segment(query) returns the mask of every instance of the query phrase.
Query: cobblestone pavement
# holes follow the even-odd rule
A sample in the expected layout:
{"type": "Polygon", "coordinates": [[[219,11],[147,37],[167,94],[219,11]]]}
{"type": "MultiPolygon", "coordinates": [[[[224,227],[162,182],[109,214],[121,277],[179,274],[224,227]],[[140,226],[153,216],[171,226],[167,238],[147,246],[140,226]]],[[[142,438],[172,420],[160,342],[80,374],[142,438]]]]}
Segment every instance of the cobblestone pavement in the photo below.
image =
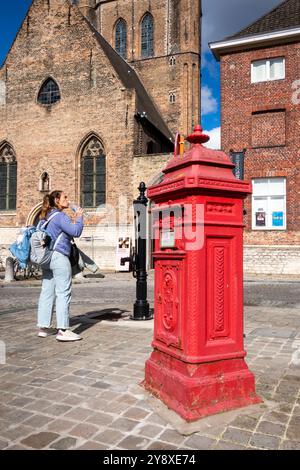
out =
{"type": "Polygon", "coordinates": [[[97,286],[75,286],[72,307],[72,328],[84,337],[80,342],[68,344],[56,342],[55,337],[37,338],[35,327],[35,310],[38,288],[0,288],[0,338],[6,345],[6,364],[0,366],[0,449],[145,449],[149,450],[222,449],[300,449],[300,315],[298,309],[261,306],[245,307],[247,363],[256,376],[257,390],[265,403],[202,419],[194,423],[187,423],[151,396],[139,385],[143,379],[145,361],[150,355],[153,322],[135,322],[128,319],[135,284],[126,277],[115,280],[118,293],[103,282],[97,287],[101,293],[96,299],[90,294],[97,286]]]}

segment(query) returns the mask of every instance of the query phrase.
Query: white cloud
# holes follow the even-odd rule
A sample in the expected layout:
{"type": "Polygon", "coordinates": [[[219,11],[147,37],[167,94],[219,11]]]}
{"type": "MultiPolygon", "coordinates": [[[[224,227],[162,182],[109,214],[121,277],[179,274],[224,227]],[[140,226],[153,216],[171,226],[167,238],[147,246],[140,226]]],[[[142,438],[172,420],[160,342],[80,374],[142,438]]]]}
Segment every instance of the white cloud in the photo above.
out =
{"type": "Polygon", "coordinates": [[[218,104],[217,100],[213,97],[212,90],[206,85],[202,87],[201,94],[201,109],[202,115],[206,115],[212,113],[216,113],[218,109],[218,104]]]}
{"type": "Polygon", "coordinates": [[[216,127],[218,128],[214,128],[209,131],[206,130],[202,133],[209,135],[210,139],[206,144],[204,144],[207,148],[220,150],[219,149],[221,148],[221,127],[216,127]]]}

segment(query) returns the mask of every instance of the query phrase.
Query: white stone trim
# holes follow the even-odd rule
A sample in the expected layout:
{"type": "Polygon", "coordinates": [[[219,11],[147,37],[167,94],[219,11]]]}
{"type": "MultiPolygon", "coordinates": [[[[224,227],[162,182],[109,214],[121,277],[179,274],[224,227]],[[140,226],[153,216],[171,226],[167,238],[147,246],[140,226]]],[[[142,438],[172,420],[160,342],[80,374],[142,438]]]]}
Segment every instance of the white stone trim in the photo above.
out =
{"type": "Polygon", "coordinates": [[[260,46],[265,43],[275,42],[281,39],[289,39],[300,35],[300,28],[293,28],[286,30],[280,30],[272,33],[268,33],[260,34],[253,36],[248,36],[241,38],[209,43],[209,46],[212,52],[218,60],[220,57],[220,52],[229,52],[229,50],[241,49],[246,46],[260,46]]]}

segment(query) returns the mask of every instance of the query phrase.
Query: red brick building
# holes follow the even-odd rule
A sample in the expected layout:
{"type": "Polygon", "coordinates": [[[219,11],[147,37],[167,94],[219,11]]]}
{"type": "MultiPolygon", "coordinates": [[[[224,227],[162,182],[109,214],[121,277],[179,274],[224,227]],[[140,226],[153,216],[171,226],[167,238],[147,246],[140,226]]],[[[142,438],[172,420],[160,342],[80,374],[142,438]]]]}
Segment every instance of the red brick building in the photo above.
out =
{"type": "Polygon", "coordinates": [[[274,9],[235,35],[210,45],[211,49],[221,66],[221,105],[222,149],[226,152],[245,152],[245,178],[253,181],[253,196],[246,202],[245,271],[284,274],[300,274],[300,0],[286,0],[274,9]]]}
{"type": "Polygon", "coordinates": [[[117,240],[116,226],[123,237],[132,236],[132,214],[128,215],[140,181],[150,184],[169,158],[173,148],[174,132],[179,131],[188,133],[199,120],[200,82],[200,27],[201,1],[181,0],[33,0],[31,6],[0,71],[0,248],[7,246],[14,240],[18,227],[33,223],[40,210],[42,196],[49,190],[64,189],[72,201],[82,205],[90,214],[80,243],[86,250],[90,247],[91,253],[101,268],[115,269],[117,240]],[[120,208],[119,196],[123,197],[125,208],[120,208]]]}

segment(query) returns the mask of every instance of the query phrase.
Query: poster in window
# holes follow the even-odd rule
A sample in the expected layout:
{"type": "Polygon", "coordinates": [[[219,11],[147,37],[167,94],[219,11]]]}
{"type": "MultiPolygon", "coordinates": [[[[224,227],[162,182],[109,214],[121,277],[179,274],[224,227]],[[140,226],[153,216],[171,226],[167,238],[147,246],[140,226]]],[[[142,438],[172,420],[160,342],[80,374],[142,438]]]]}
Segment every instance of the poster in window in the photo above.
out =
{"type": "Polygon", "coordinates": [[[260,212],[256,212],[255,217],[256,215],[256,226],[261,227],[267,226],[266,225],[266,212],[258,211],[260,212]]]}
{"type": "Polygon", "coordinates": [[[283,227],[284,225],[284,215],[282,211],[278,212],[273,212],[272,215],[272,225],[275,227],[283,227]]]}

